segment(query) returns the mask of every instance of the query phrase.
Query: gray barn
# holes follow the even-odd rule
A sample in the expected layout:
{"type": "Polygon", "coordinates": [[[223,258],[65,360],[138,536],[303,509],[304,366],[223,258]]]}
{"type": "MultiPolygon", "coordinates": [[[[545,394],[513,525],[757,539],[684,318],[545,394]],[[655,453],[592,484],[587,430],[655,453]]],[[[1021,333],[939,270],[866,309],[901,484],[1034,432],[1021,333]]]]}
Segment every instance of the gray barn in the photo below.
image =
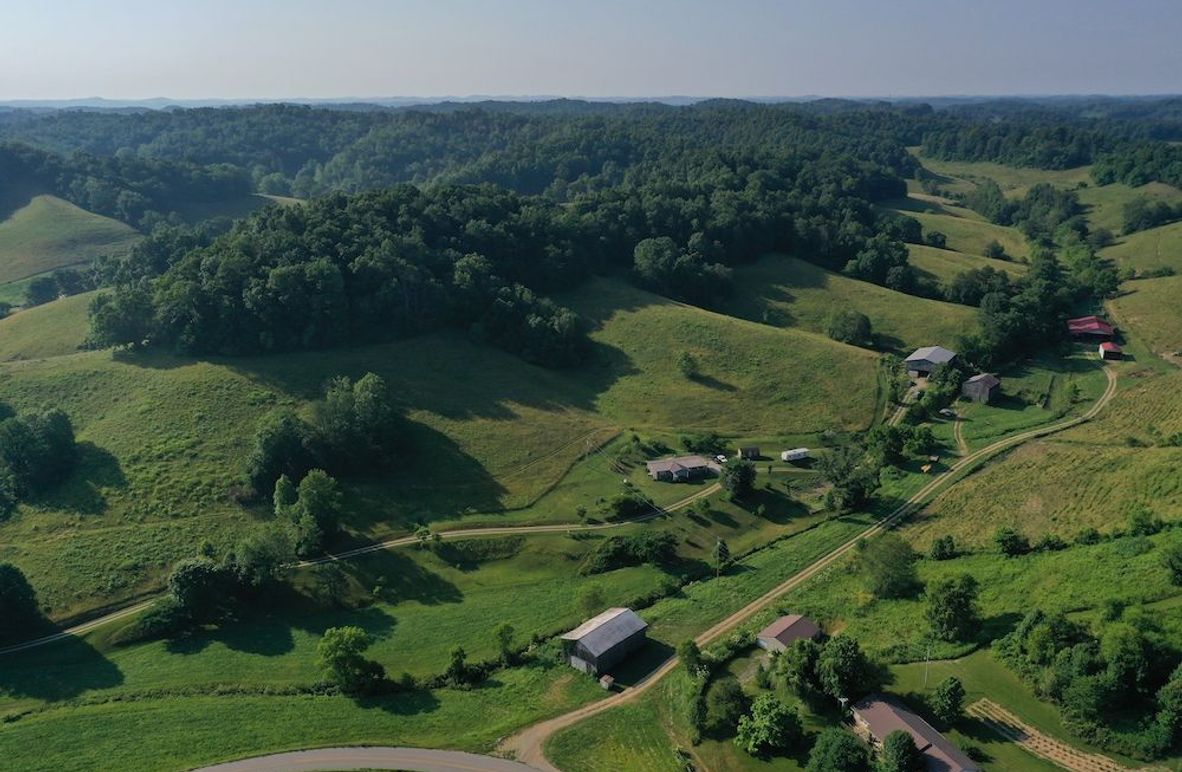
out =
{"type": "Polygon", "coordinates": [[[951,362],[958,355],[954,352],[939,346],[926,346],[918,349],[905,359],[908,375],[913,378],[927,378],[936,369],[951,362]]]}
{"type": "Polygon", "coordinates": [[[561,636],[564,655],[571,667],[596,676],[613,666],[644,645],[646,641],[647,624],[629,608],[612,608],[585,622],[575,629],[561,636]]]}
{"type": "Polygon", "coordinates": [[[982,373],[967,379],[962,386],[962,396],[978,403],[989,403],[1000,388],[1002,382],[995,375],[988,373],[982,373]]]}

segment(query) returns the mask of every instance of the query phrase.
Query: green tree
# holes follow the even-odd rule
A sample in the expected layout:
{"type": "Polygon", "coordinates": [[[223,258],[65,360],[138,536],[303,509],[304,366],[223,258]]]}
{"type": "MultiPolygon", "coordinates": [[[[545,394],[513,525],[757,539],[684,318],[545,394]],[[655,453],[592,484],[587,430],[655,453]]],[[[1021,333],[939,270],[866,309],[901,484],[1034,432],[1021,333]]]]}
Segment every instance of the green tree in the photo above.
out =
{"type": "Polygon", "coordinates": [[[888,532],[872,540],[862,543],[858,552],[857,562],[865,578],[868,590],[878,598],[902,598],[913,594],[920,585],[915,565],[918,557],[910,545],[895,533],[888,532]]]}
{"type": "Polygon", "coordinates": [[[56,300],[60,293],[57,281],[51,276],[43,276],[35,279],[26,287],[24,301],[25,307],[32,307],[56,300]]]}
{"type": "Polygon", "coordinates": [[[514,650],[514,644],[516,632],[513,626],[506,622],[504,622],[494,628],[493,635],[496,641],[501,661],[506,666],[511,664],[515,655],[514,650]]]}
{"type": "Polygon", "coordinates": [[[791,750],[800,743],[803,736],[803,728],[797,711],[787,705],[772,694],[763,694],[754,701],[749,715],[744,715],[739,719],[735,741],[737,745],[751,755],[758,756],[791,750]]]}
{"type": "Polygon", "coordinates": [[[697,379],[700,375],[700,368],[696,358],[689,351],[681,351],[677,358],[677,365],[680,372],[684,377],[690,380],[697,379]]]}
{"type": "Polygon", "coordinates": [[[1008,557],[1020,556],[1029,552],[1030,548],[1029,542],[1026,537],[1009,527],[1001,527],[995,532],[994,541],[1001,553],[1008,557]]]}
{"type": "Polygon", "coordinates": [[[466,659],[466,652],[462,646],[456,646],[451,650],[449,665],[445,673],[448,683],[455,687],[466,687],[472,685],[476,679],[476,671],[468,666],[466,659]]]}
{"type": "Polygon", "coordinates": [[[209,558],[199,557],[180,561],[173,569],[167,581],[168,591],[188,616],[197,621],[207,621],[217,617],[224,605],[228,588],[225,572],[209,558]]]}
{"type": "Polygon", "coordinates": [[[798,639],[788,646],[778,658],[777,665],[787,684],[801,696],[806,696],[811,692],[822,690],[817,667],[822,649],[821,645],[812,639],[798,639]]]}
{"type": "Polygon", "coordinates": [[[729,547],[725,540],[718,538],[712,552],[712,558],[715,565],[716,572],[716,576],[720,575],[731,563],[731,555],[729,547]]]}
{"type": "Polygon", "coordinates": [[[704,669],[701,652],[696,642],[692,639],[687,639],[677,646],[677,656],[690,674],[696,676],[700,675],[704,669]]]}
{"type": "Polygon", "coordinates": [[[979,623],[979,612],[977,608],[977,599],[979,592],[979,585],[971,575],[964,574],[954,578],[949,577],[928,586],[926,595],[927,599],[926,616],[937,638],[952,642],[969,640],[977,630],[979,623]]]}
{"type": "Polygon", "coordinates": [[[741,501],[747,499],[754,491],[756,472],[754,464],[740,458],[732,458],[723,466],[721,474],[721,483],[724,489],[727,490],[732,501],[741,501]]]}
{"type": "Polygon", "coordinates": [[[317,647],[319,664],[329,679],[346,694],[359,695],[373,694],[381,690],[386,682],[384,667],[379,663],[366,659],[363,655],[372,643],[370,636],[362,628],[354,626],[327,628],[317,647]]]}
{"type": "Polygon", "coordinates": [[[247,476],[255,491],[263,495],[268,490],[273,490],[277,479],[285,474],[292,479],[301,479],[313,464],[313,440],[310,429],[292,410],[284,408],[273,411],[262,418],[257,428],[252,449],[247,460],[247,476]]]}
{"type": "Polygon", "coordinates": [[[985,245],[983,252],[984,256],[996,259],[1006,259],[1007,256],[1003,246],[995,238],[985,245]]]}
{"type": "Polygon", "coordinates": [[[826,333],[831,339],[848,344],[862,345],[872,341],[872,328],[870,320],[865,314],[853,310],[843,309],[833,312],[829,317],[826,324],[826,333]]]}
{"type": "Polygon", "coordinates": [[[953,535],[944,535],[938,537],[933,541],[929,550],[929,557],[933,560],[941,561],[955,558],[958,553],[953,535]]]}
{"type": "Polygon", "coordinates": [[[1182,586],[1182,543],[1175,543],[1162,548],[1161,560],[1169,575],[1171,583],[1177,586],[1182,586]]]}
{"type": "Polygon", "coordinates": [[[275,483],[272,499],[275,516],[284,517],[290,516],[291,508],[298,502],[298,494],[295,486],[286,474],[281,474],[275,483]]]}
{"type": "Polygon", "coordinates": [[[749,708],[749,700],[736,679],[732,677],[724,677],[713,680],[706,693],[706,730],[717,736],[727,735],[735,730],[740,720],[749,708]]]}
{"type": "Polygon", "coordinates": [[[335,480],[321,469],[311,469],[299,483],[297,507],[301,514],[310,517],[325,535],[335,534],[338,529],[341,515],[341,495],[335,480]]]}
{"type": "Polygon", "coordinates": [[[277,583],[296,556],[289,525],[285,523],[271,523],[244,538],[236,545],[228,562],[234,573],[239,586],[245,589],[258,590],[277,583]]]}
{"type": "Polygon", "coordinates": [[[914,740],[910,734],[904,730],[898,729],[891,732],[884,738],[881,755],[880,772],[922,772],[925,768],[925,760],[923,754],[916,745],[914,740]]]}
{"type": "Polygon", "coordinates": [[[866,748],[854,735],[840,728],[831,727],[821,732],[810,753],[805,772],[867,772],[869,765],[869,756],[866,748]]]}
{"type": "Polygon", "coordinates": [[[880,485],[880,468],[877,461],[869,457],[865,451],[855,445],[844,445],[836,448],[820,457],[819,464],[822,474],[832,487],[826,495],[826,506],[838,512],[850,511],[866,505],[880,485]]]}
{"type": "Polygon", "coordinates": [[[838,636],[826,643],[818,657],[817,666],[818,679],[824,692],[834,698],[856,699],[874,688],[872,666],[861,649],[856,639],[846,636],[838,636]]]}
{"type": "Polygon", "coordinates": [[[35,593],[22,571],[11,563],[0,562],[0,619],[4,619],[4,625],[0,626],[0,639],[12,639],[25,632],[40,616],[35,593]]]}
{"type": "Polygon", "coordinates": [[[965,697],[965,690],[959,679],[954,676],[950,676],[941,682],[934,691],[931,702],[931,707],[937,719],[947,725],[951,725],[960,719],[963,713],[963,705],[965,697]]]}

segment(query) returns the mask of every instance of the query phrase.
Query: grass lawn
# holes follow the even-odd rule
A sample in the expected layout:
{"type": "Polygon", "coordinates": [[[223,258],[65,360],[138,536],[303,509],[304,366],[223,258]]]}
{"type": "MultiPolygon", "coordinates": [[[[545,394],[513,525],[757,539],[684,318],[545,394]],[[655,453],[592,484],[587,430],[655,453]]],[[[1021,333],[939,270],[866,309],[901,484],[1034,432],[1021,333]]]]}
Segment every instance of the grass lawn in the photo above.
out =
{"type": "MultiPolygon", "coordinates": [[[[1014,228],[990,223],[975,212],[961,207],[910,197],[906,200],[887,202],[889,207],[920,222],[924,232],[937,231],[946,234],[948,248],[969,255],[983,255],[987,245],[993,241],[1000,243],[1006,254],[1019,260],[1029,256],[1029,248],[1022,234],[1014,228]]],[[[999,269],[1010,261],[995,261],[994,267],[999,269]]],[[[1016,270],[1011,264],[1011,271],[1016,270]]]]}
{"type": "Polygon", "coordinates": [[[59,268],[87,263],[102,254],[125,255],[141,237],[131,227],[112,219],[91,213],[54,196],[38,195],[0,221],[0,285],[59,268]]]}
{"type": "MultiPolygon", "coordinates": [[[[1126,282],[1122,288],[1124,293],[1110,302],[1121,324],[1136,332],[1138,336],[1144,339],[1154,354],[1181,365],[1182,363],[1182,275],[1165,277],[1126,282]]],[[[1182,264],[1182,239],[1178,245],[1178,259],[1182,264]]]]}
{"type": "Polygon", "coordinates": [[[0,361],[61,356],[78,352],[88,329],[88,311],[90,302],[96,293],[90,292],[56,300],[41,306],[15,312],[10,316],[0,320],[0,361]]]}
{"type": "Polygon", "coordinates": [[[1113,260],[1121,267],[1130,267],[1142,272],[1163,268],[1173,269],[1177,273],[1182,274],[1182,222],[1176,222],[1120,237],[1117,243],[1100,251],[1100,255],[1113,260]]]}
{"type": "Polygon", "coordinates": [[[53,771],[67,769],[176,770],[269,752],[347,744],[415,746],[489,752],[498,739],[525,725],[569,710],[604,694],[593,681],[563,667],[504,670],[484,686],[471,691],[439,690],[389,696],[379,700],[356,701],[336,696],[233,694],[214,696],[151,695],[134,699],[52,708],[0,726],[0,745],[6,764],[16,769],[53,771]]]}
{"type": "Polygon", "coordinates": [[[1026,273],[1027,266],[1021,263],[1002,261],[971,254],[921,245],[908,244],[909,261],[918,271],[921,277],[931,280],[946,288],[958,274],[987,267],[1008,273],[1013,280],[1026,273]]]}
{"type": "MultiPolygon", "coordinates": [[[[735,292],[725,308],[728,312],[740,317],[784,328],[796,328],[824,334],[829,317],[836,309],[850,309],[866,314],[870,319],[877,342],[881,347],[901,353],[937,341],[950,341],[977,328],[975,310],[968,307],[910,296],[834,273],[802,260],[780,255],[772,255],[735,271],[735,292]]],[[[848,384],[847,377],[837,376],[837,385],[848,384]]],[[[810,383],[820,384],[810,376],[810,383]]]]}

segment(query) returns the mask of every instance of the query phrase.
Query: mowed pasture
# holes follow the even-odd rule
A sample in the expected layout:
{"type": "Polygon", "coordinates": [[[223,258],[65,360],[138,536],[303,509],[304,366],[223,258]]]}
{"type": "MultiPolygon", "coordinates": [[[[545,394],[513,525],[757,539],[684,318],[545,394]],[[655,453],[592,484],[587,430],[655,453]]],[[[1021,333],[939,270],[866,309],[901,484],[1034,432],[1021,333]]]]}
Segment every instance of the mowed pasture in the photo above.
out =
{"type": "MultiPolygon", "coordinates": [[[[1029,247],[1021,233],[1010,227],[990,223],[972,210],[947,204],[937,204],[920,199],[909,198],[904,201],[890,201],[888,206],[899,213],[920,221],[924,233],[935,231],[946,234],[948,248],[964,254],[983,256],[987,245],[996,240],[1011,258],[1022,259],[1029,256],[1029,247]]],[[[1008,265],[1006,261],[994,260],[1001,265],[1008,265]]]]}
{"type": "MultiPolygon", "coordinates": [[[[725,307],[730,314],[777,327],[805,330],[824,335],[830,316],[837,310],[851,310],[863,313],[870,319],[877,343],[883,348],[903,354],[918,346],[941,342],[948,344],[976,329],[976,311],[969,307],[911,296],[831,272],[800,259],[779,255],[770,255],[735,271],[735,291],[725,307]]],[[[835,385],[843,389],[851,383],[839,374],[835,385]]],[[[810,388],[824,384],[810,379],[810,388]]]]}
{"type": "Polygon", "coordinates": [[[1169,268],[1182,275],[1182,222],[1176,222],[1120,237],[1117,243],[1100,251],[1101,256],[1114,260],[1120,268],[1131,268],[1140,272],[1169,268]]]}
{"type": "Polygon", "coordinates": [[[1140,186],[1134,187],[1119,183],[1100,186],[1092,186],[1078,190],[1078,198],[1087,208],[1087,218],[1090,226],[1093,230],[1104,228],[1115,234],[1119,234],[1123,231],[1124,223],[1123,211],[1126,204],[1138,198],[1175,204],[1182,202],[1182,191],[1170,185],[1159,182],[1153,182],[1140,186]]]}
{"type": "Polygon", "coordinates": [[[59,268],[88,263],[102,254],[121,255],[128,253],[141,236],[129,226],[115,220],[86,211],[62,199],[48,195],[38,195],[10,213],[0,224],[0,285],[59,268]]]}
{"type": "MultiPolygon", "coordinates": [[[[1119,324],[1127,326],[1146,342],[1155,354],[1182,365],[1182,275],[1126,282],[1122,287],[1122,294],[1110,302],[1119,324]]],[[[1182,251],[1177,259],[1182,263],[1182,251]]],[[[1182,250],[1182,240],[1178,248],[1182,250]]]]}
{"type": "Polygon", "coordinates": [[[968,271],[989,268],[1007,273],[1013,280],[1027,273],[1027,268],[1025,264],[988,258],[976,255],[922,245],[908,244],[909,261],[918,271],[920,276],[943,287],[949,286],[957,275],[968,271]]]}
{"type": "Polygon", "coordinates": [[[91,292],[62,298],[40,306],[18,311],[0,321],[0,361],[5,361],[62,356],[78,352],[83,343],[88,327],[88,311],[90,303],[96,293],[91,292]]]}
{"type": "Polygon", "coordinates": [[[1075,189],[1082,184],[1091,184],[1090,172],[1092,167],[1085,166],[1062,170],[1053,170],[1017,167],[990,162],[941,161],[919,153],[919,159],[924,167],[935,174],[952,179],[948,183],[937,181],[941,186],[956,192],[969,192],[972,186],[984,179],[990,179],[996,182],[1008,197],[1022,197],[1030,187],[1045,182],[1062,189],[1075,189]]]}

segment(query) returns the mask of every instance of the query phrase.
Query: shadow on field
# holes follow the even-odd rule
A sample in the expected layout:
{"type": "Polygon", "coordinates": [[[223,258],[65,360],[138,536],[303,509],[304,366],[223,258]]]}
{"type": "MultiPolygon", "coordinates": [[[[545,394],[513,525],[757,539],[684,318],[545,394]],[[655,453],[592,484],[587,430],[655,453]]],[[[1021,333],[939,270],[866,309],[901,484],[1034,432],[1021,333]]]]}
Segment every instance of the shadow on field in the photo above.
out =
{"type": "Polygon", "coordinates": [[[96,515],[105,512],[108,505],[101,488],[126,488],[127,481],[117,458],[105,449],[86,441],[77,443],[79,456],[75,467],[64,483],[51,489],[35,499],[34,503],[49,508],[74,512],[85,515],[96,515]]]}
{"type": "Polygon", "coordinates": [[[675,648],[667,643],[657,640],[649,639],[643,648],[631,655],[625,660],[611,669],[611,674],[615,679],[617,684],[622,687],[633,686],[639,681],[675,654],[675,648]]]}
{"type": "Polygon", "coordinates": [[[71,699],[89,691],[120,686],[124,681],[124,675],[116,665],[101,654],[83,639],[72,636],[23,653],[7,655],[0,659],[0,694],[51,701],[71,699]]]}
{"type": "Polygon", "coordinates": [[[375,709],[394,715],[406,716],[433,712],[438,709],[440,704],[439,700],[432,691],[424,689],[416,689],[408,692],[401,692],[380,697],[362,697],[353,699],[360,708],[375,709]]]}

